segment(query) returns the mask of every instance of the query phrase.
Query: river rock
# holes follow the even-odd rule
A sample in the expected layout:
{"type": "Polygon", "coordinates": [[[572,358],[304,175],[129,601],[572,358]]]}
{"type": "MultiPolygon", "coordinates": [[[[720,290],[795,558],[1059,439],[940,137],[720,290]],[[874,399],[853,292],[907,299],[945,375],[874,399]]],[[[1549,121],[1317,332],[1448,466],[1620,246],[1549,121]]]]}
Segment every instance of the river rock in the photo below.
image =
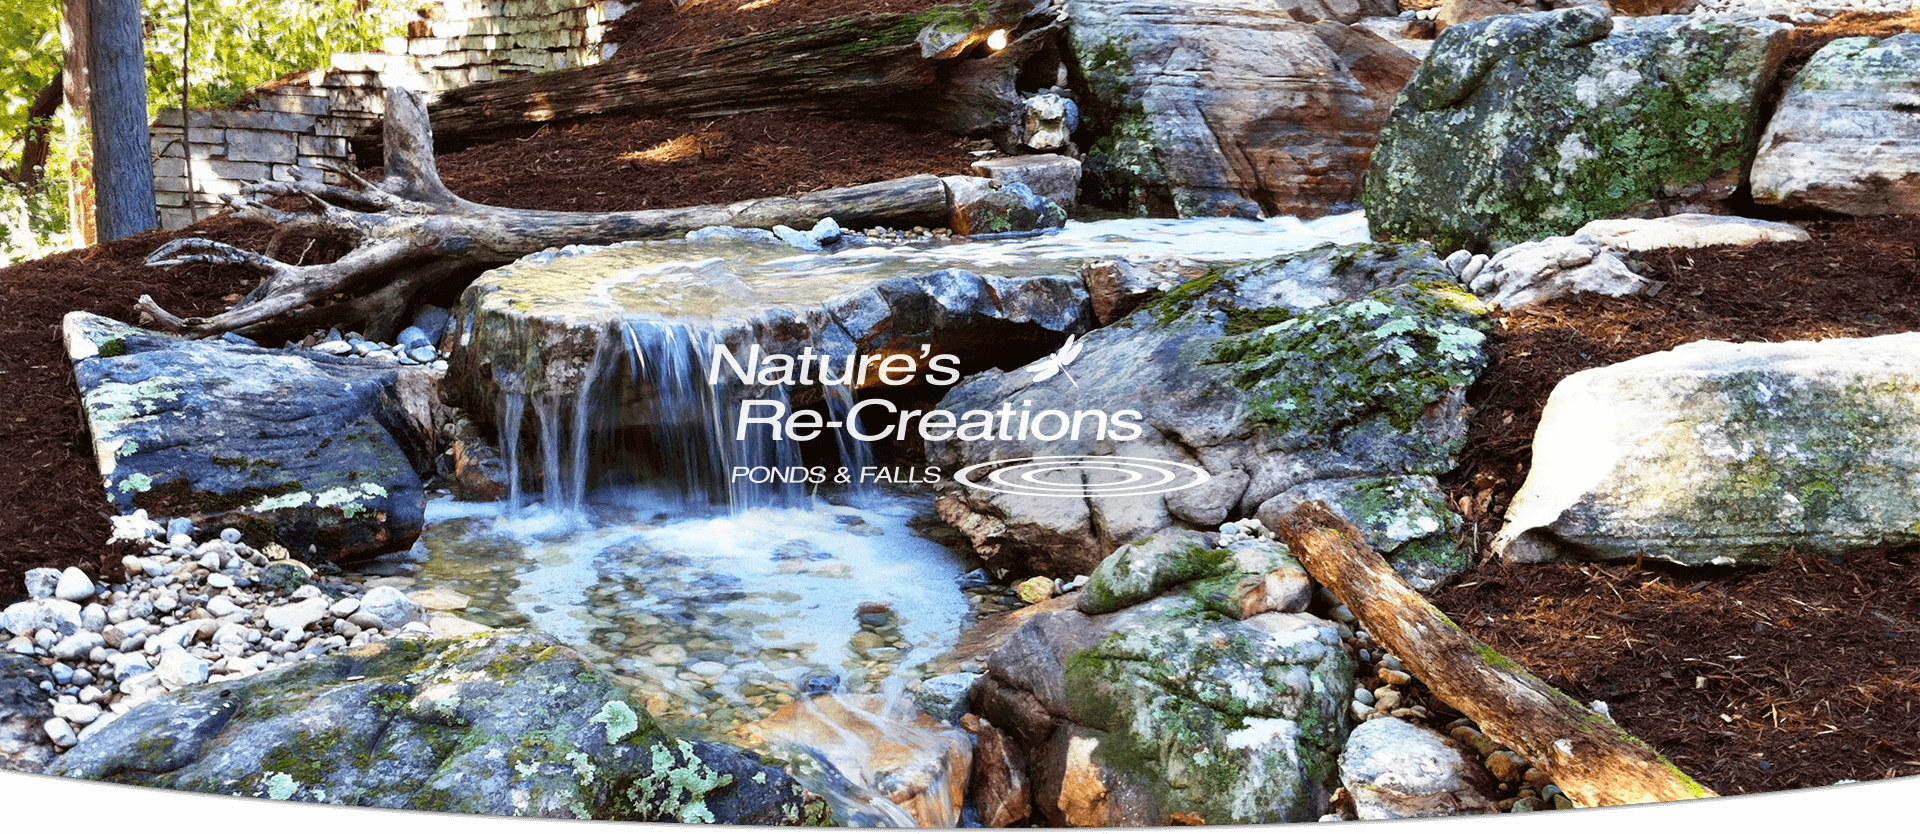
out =
{"type": "Polygon", "coordinates": [[[26,571],[23,577],[25,590],[29,599],[42,599],[55,597],[56,591],[64,572],[56,568],[33,568],[26,571]]]}
{"type": "Polygon", "coordinates": [[[1569,376],[1554,388],[1535,435],[1533,470],[1516,496],[1494,547],[1508,559],[1525,562],[1567,557],[1619,559],[1648,558],[1687,564],[1773,564],[1790,551],[1833,555],[1882,544],[1899,545],[1920,541],[1920,422],[1920,333],[1869,338],[1777,343],[1698,342],[1569,376]]]}
{"type": "Polygon", "coordinates": [[[1920,121],[1913,114],[1920,101],[1920,33],[1906,33],[1882,39],[1860,37],[1835,40],[1821,48],[1792,81],[1766,129],[1751,174],[1754,200],[1793,208],[1814,208],[1854,215],[1920,213],[1920,121]]]}
{"type": "Polygon", "coordinates": [[[14,635],[22,637],[34,637],[38,631],[47,630],[58,636],[71,635],[82,629],[81,607],[76,603],[55,598],[42,598],[18,602],[0,611],[0,628],[14,635]]]}
{"type": "Polygon", "coordinates": [[[1305,614],[1262,614],[1243,621],[1210,616],[1191,598],[1164,597],[1119,612],[1091,617],[1076,610],[1055,610],[1035,616],[989,657],[986,674],[973,695],[976,710],[1017,745],[1029,769],[1033,805],[1052,825],[1107,826],[1165,825],[1170,823],[1247,824],[1314,820],[1325,813],[1353,681],[1352,665],[1333,624],[1305,614]]]}
{"type": "Polygon", "coordinates": [[[1173,468],[1191,489],[1140,495],[1063,481],[1050,492],[995,491],[943,477],[935,506],[992,567],[1014,576],[1087,574],[1121,544],[1178,527],[1217,526],[1223,518],[1252,518],[1264,502],[1300,484],[1333,478],[1384,478],[1445,473],[1464,439],[1463,390],[1485,365],[1480,307],[1468,294],[1443,287],[1446,272],[1425,246],[1372,245],[1322,248],[1209,274],[1075,343],[1073,356],[970,377],[949,391],[940,408],[958,415],[1002,409],[1077,416],[1078,435],[964,432],[927,437],[927,457],[945,473],[1037,456],[1086,457],[1085,463],[1039,469],[1034,477],[1066,479],[1101,476],[1108,463],[1173,468]],[[1133,432],[1113,421],[1123,418],[1139,428],[1133,432]]]}
{"type": "Polygon", "coordinates": [[[398,399],[393,372],[308,351],[269,350],[214,341],[183,340],[78,311],[64,319],[63,333],[79,385],[108,497],[121,514],[144,508],[155,516],[190,517],[200,529],[240,528],[257,532],[256,546],[276,542],[301,555],[349,562],[407,548],[424,527],[424,477],[431,474],[432,455],[398,399]]]}
{"type": "Polygon", "coordinates": [[[1454,26],[1442,33],[1392,109],[1365,177],[1365,206],[1374,235],[1432,240],[1443,252],[1462,247],[1485,252],[1528,240],[1571,233],[1592,218],[1701,211],[1732,194],[1754,149],[1764,94],[1784,57],[1790,25],[1752,17],[1699,15],[1616,18],[1588,7],[1533,14],[1499,16],[1454,26]]]}
{"type": "Polygon", "coordinates": [[[49,774],[215,793],[390,808],[507,815],[767,825],[802,822],[810,810],[790,776],[731,746],[671,738],[658,729],[642,707],[572,650],[531,634],[495,634],[489,637],[447,640],[398,639],[337,652],[239,680],[160,694],[83,739],[49,767],[49,774]]]}
{"type": "Polygon", "coordinates": [[[386,630],[397,629],[407,623],[424,620],[425,611],[422,605],[409,598],[402,592],[390,586],[379,586],[368,589],[361,597],[358,613],[373,617],[378,623],[376,627],[386,630]]]}
{"type": "Polygon", "coordinates": [[[1350,209],[1359,198],[1359,177],[1395,95],[1414,71],[1415,60],[1377,35],[1347,26],[1365,17],[1393,14],[1394,5],[1376,0],[1208,0],[1174,3],[1163,0],[1067,0],[1069,43],[1090,94],[1081,101],[1090,126],[1103,136],[1085,155],[1088,199],[1158,215],[1255,217],[1284,214],[1311,217],[1350,209]]]}
{"type": "Polygon", "coordinates": [[[1371,720],[1357,727],[1348,738],[1339,761],[1341,781],[1353,798],[1358,819],[1368,820],[1497,813],[1496,792],[1485,770],[1436,731],[1395,718],[1388,717],[1371,720]]]}
{"type": "Polygon", "coordinates": [[[83,571],[77,567],[70,566],[62,572],[54,594],[56,598],[78,603],[86,601],[94,596],[96,589],[92,579],[83,571]]]}

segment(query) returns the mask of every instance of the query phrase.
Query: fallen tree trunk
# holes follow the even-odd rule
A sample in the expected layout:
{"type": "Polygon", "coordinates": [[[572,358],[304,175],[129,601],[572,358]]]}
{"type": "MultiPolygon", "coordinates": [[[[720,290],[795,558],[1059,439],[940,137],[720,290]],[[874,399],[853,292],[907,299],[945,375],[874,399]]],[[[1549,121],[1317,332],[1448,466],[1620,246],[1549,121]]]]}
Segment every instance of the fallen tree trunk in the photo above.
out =
{"type": "Polygon", "coordinates": [[[1312,576],[1349,606],[1379,642],[1396,655],[1439,698],[1478,722],[1483,732],[1519,754],[1547,774],[1579,806],[1600,806],[1698,798],[1716,795],[1606,717],[1582,705],[1461,630],[1398,577],[1382,557],[1366,545],[1360,531],[1322,504],[1314,501],[1284,514],[1275,529],[1312,576]]]}
{"type": "Polygon", "coordinates": [[[467,279],[478,270],[507,263],[530,253],[566,244],[599,244],[668,237],[706,226],[808,226],[829,215],[849,227],[943,225],[948,217],[948,194],[939,177],[922,175],[879,183],[722,205],[626,212],[560,212],[510,209],[473,203],[455,196],[438,174],[426,108],[417,93],[392,87],[387,94],[385,179],[377,185],[355,178],[357,189],[309,182],[260,182],[227,199],[240,217],[276,225],[277,231],[346,238],[354,248],[332,264],[297,265],[201,238],[178,238],[149,255],[148,265],[165,266],[187,263],[238,264],[262,274],[262,283],[231,310],[210,317],[180,318],[143,295],[137,306],[163,328],[197,337],[232,332],[252,334],[275,328],[340,326],[380,340],[391,338],[412,299],[443,281],[467,279]],[[256,199],[274,196],[302,197],[307,206],[294,212],[275,209],[256,199]]]}
{"type": "MultiPolygon", "coordinates": [[[[999,29],[1017,27],[1030,4],[1021,0],[991,2],[950,5],[912,13],[866,14],[784,28],[704,45],[621,56],[614,62],[540,73],[447,91],[434,102],[434,130],[442,153],[460,149],[482,139],[557,120],[597,115],[712,117],[770,109],[927,118],[942,127],[939,109],[930,108],[927,93],[940,84],[943,66],[964,61],[961,55],[999,29]]],[[[371,160],[372,136],[356,137],[355,151],[371,160]]]]}

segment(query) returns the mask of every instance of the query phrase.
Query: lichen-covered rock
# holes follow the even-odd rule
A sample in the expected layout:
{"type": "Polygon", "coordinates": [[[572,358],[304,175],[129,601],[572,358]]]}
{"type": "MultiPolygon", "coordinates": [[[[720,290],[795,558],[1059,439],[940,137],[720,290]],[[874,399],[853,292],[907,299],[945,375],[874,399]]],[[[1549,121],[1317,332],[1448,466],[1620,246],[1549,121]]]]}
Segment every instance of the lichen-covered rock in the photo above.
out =
{"type": "Polygon", "coordinates": [[[1266,500],[1312,480],[1435,475],[1449,470],[1464,438],[1463,393],[1485,365],[1482,311],[1472,297],[1449,284],[1437,259],[1424,246],[1370,245],[1325,248],[1209,273],[1077,343],[1078,353],[1061,373],[1047,374],[1045,365],[976,374],[951,390],[939,407],[957,414],[1014,407],[1079,416],[1083,431],[1067,438],[960,431],[927,441],[928,460],[945,471],[1039,456],[1116,456],[1194,467],[1207,473],[1205,482],[1172,493],[1103,495],[1100,489],[1034,494],[981,488],[946,479],[938,486],[938,512],[968,537],[989,565],[1016,575],[1067,577],[1089,572],[1121,544],[1170,529],[1218,525],[1222,519],[1251,517],[1266,500]],[[1122,417],[1139,428],[1132,432],[1114,421],[1122,417]]]}
{"type": "Polygon", "coordinates": [[[1444,251],[1462,247],[1484,252],[1527,240],[1570,233],[1589,220],[1629,214],[1698,211],[1734,193],[1743,166],[1752,158],[1763,96],[1785,55],[1787,24],[1757,18],[1703,15],[1611,18],[1602,10],[1575,8],[1537,14],[1500,16],[1454,26],[1443,32],[1395,104],[1365,177],[1365,205],[1374,234],[1399,239],[1428,238],[1444,251]]]}
{"type": "Polygon", "coordinates": [[[1333,624],[1302,614],[1267,613],[1241,621],[1209,615],[1196,601],[1182,597],[1164,597],[1120,612],[1092,617],[1070,609],[1038,615],[989,658],[987,674],[975,691],[975,708],[1020,747],[1033,787],[1033,806],[1055,826],[1167,825],[1170,821],[1243,824],[1314,820],[1324,812],[1335,775],[1335,756],[1347,729],[1344,717],[1354,672],[1333,624]]]}
{"type": "Polygon", "coordinates": [[[197,341],[175,338],[78,311],[65,317],[63,330],[109,500],[122,515],[142,508],[155,517],[188,517],[202,529],[239,528],[257,543],[279,542],[300,558],[351,561],[406,549],[424,528],[424,479],[432,475],[433,457],[396,392],[396,371],[319,353],[271,350],[213,340],[197,341]]]}
{"type": "Polygon", "coordinates": [[[731,746],[672,738],[661,732],[633,698],[571,650],[531,634],[495,633],[474,638],[426,640],[400,638],[334,653],[237,681],[186,688],[149,700],[82,741],[50,765],[50,774],[213,793],[349,805],[503,815],[746,824],[792,824],[819,810],[803,802],[801,791],[783,771],[731,746]]]}
{"type": "Polygon", "coordinates": [[[1558,236],[1516,244],[1497,252],[1468,283],[1469,288],[1490,305],[1510,310],[1571,295],[1586,293],[1617,297],[1642,293],[1654,286],[1653,282],[1638,273],[1615,251],[1595,238],[1582,235],[1558,236]]]}
{"type": "Polygon", "coordinates": [[[1920,120],[1913,115],[1920,102],[1920,34],[1908,33],[1882,39],[1846,37],[1823,46],[1794,78],[1768,124],[1751,169],[1753,199],[1792,208],[1815,208],[1855,215],[1920,213],[1920,120]]]}
{"type": "Polygon", "coordinates": [[[952,209],[948,226],[956,235],[983,236],[1028,233],[1062,226],[1067,218],[1065,210],[1052,200],[1035,192],[1029,185],[1018,182],[1003,182],[975,176],[952,176],[942,178],[948,189],[952,209]]]}
{"type": "Polygon", "coordinates": [[[1485,769],[1434,730],[1389,717],[1370,720],[1353,730],[1339,759],[1341,780],[1354,801],[1357,818],[1364,820],[1391,819],[1497,813],[1496,793],[1485,769]]]}
{"type": "Polygon", "coordinates": [[[1554,388],[1535,436],[1533,470],[1514,500],[1494,545],[1508,560],[1535,561],[1564,557],[1651,558],[1686,564],[1771,564],[1789,553],[1838,554],[1869,546],[1920,542],[1920,346],[1920,333],[1871,338],[1777,343],[1699,342],[1572,375],[1554,388]]]}
{"type": "Polygon", "coordinates": [[[1066,211],[1071,212],[1077,203],[1082,163],[1077,158],[1048,153],[987,159],[975,162],[971,169],[976,175],[1004,183],[1018,183],[1026,186],[1034,193],[1053,202],[1066,211]]]}
{"type": "Polygon", "coordinates": [[[1070,45],[1085,80],[1088,123],[1103,137],[1088,150],[1084,199],[1156,215],[1253,217],[1288,214],[1311,217],[1351,208],[1359,197],[1358,180],[1394,96],[1414,70],[1415,60],[1383,39],[1347,25],[1369,15],[1392,14],[1393,5],[1372,0],[1209,0],[1175,3],[1164,0],[1067,0],[1070,45]]]}
{"type": "Polygon", "coordinates": [[[1294,487],[1260,505],[1257,516],[1267,527],[1277,529],[1280,517],[1303,503],[1317,501],[1334,508],[1360,529],[1370,547],[1384,554],[1399,574],[1420,591],[1432,590],[1470,567],[1470,557],[1455,546],[1461,519],[1447,508],[1446,497],[1433,474],[1367,478],[1348,478],[1311,481],[1294,487]]]}
{"type": "Polygon", "coordinates": [[[1311,593],[1311,580],[1282,544],[1258,540],[1238,541],[1230,547],[1214,547],[1207,535],[1183,530],[1171,531],[1129,543],[1105,558],[1095,569],[1075,604],[1083,613],[1100,614],[1120,610],[1185,586],[1185,593],[1216,612],[1237,620],[1263,613],[1303,611],[1311,593]]]}

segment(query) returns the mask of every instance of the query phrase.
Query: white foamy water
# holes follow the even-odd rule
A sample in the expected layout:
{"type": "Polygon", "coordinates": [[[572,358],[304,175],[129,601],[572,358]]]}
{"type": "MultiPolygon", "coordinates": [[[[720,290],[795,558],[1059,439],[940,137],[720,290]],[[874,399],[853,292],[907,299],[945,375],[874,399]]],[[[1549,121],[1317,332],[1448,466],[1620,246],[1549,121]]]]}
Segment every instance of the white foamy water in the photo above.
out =
{"type": "MultiPolygon", "coordinates": [[[[713,517],[650,515],[620,519],[627,512],[605,502],[593,504],[594,525],[582,527],[576,517],[532,509],[508,517],[505,504],[429,503],[424,580],[474,596],[468,616],[498,625],[525,625],[547,633],[642,684],[642,690],[662,699],[667,718],[699,719],[727,707],[737,719],[750,720],[791,699],[751,698],[777,692],[792,696],[810,676],[837,675],[852,689],[869,691],[892,678],[906,679],[952,645],[970,609],[957,581],[964,568],[961,556],[914,533],[907,522],[925,511],[924,500],[902,497],[877,508],[853,508],[819,501],[811,508],[755,508],[713,517]],[[890,610],[881,623],[861,623],[859,613],[890,610]]],[[[642,495],[626,495],[618,503],[634,506],[651,503],[642,495]]]]}

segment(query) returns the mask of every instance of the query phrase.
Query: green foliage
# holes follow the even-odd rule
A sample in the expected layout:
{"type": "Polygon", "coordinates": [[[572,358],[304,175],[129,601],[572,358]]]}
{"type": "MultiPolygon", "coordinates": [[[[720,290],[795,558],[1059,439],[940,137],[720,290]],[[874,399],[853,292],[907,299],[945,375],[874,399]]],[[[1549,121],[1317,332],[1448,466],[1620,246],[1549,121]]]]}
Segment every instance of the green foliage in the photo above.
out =
{"type": "MultiPolygon", "coordinates": [[[[0,4],[0,132],[8,143],[14,143],[25,124],[28,110],[37,92],[48,83],[61,67],[61,49],[58,28],[61,12],[60,0],[10,0],[0,4]]],[[[17,165],[17,155],[12,162],[17,165]]]]}
{"type": "Polygon", "coordinates": [[[384,36],[398,33],[405,17],[405,4],[397,0],[147,0],[149,104],[150,108],[179,105],[185,6],[191,1],[192,26],[189,62],[189,105],[195,107],[226,107],[257,85],[297,70],[327,66],[332,53],[376,49],[384,36]]]}

